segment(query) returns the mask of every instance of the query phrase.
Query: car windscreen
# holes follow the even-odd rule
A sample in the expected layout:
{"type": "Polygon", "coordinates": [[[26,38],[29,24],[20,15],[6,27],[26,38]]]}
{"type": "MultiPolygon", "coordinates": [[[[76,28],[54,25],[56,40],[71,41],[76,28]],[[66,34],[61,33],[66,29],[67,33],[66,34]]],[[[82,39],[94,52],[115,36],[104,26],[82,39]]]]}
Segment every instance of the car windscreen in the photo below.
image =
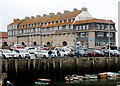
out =
{"type": "Polygon", "coordinates": [[[19,50],[19,52],[24,53],[28,51],[25,50],[19,50]]]}
{"type": "Polygon", "coordinates": [[[11,53],[11,51],[9,50],[2,50],[4,54],[5,53],[11,53]]]}

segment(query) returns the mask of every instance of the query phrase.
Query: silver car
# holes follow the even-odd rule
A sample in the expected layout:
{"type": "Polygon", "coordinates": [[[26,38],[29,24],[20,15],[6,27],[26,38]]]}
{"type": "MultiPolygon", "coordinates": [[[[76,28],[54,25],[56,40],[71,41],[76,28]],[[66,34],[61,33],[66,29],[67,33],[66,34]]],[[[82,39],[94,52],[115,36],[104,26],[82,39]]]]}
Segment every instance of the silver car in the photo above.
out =
{"type": "Polygon", "coordinates": [[[6,49],[0,49],[0,57],[3,59],[13,58],[14,55],[13,54],[10,50],[6,49]]]}

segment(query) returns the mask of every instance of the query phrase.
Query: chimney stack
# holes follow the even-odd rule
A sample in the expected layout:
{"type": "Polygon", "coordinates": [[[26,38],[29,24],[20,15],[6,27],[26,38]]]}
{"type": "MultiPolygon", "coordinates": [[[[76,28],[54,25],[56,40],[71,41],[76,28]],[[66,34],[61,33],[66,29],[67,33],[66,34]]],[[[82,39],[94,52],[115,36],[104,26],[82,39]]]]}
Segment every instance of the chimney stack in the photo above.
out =
{"type": "Polygon", "coordinates": [[[57,12],[57,15],[62,14],[61,12],[57,12]]]}
{"type": "Polygon", "coordinates": [[[87,8],[85,7],[81,9],[83,10],[81,11],[87,11],[87,8]]]}
{"type": "Polygon", "coordinates": [[[36,15],[36,19],[37,18],[41,17],[41,15],[36,15]]]}
{"type": "Polygon", "coordinates": [[[43,14],[43,16],[47,16],[47,14],[43,14]]]}
{"type": "Polygon", "coordinates": [[[25,20],[29,20],[31,18],[29,17],[25,17],[25,20]]]}
{"type": "Polygon", "coordinates": [[[64,13],[69,13],[71,11],[65,10],[64,9],[64,13]]]}
{"type": "Polygon", "coordinates": [[[73,9],[74,12],[79,10],[76,8],[73,9]]]}
{"type": "Polygon", "coordinates": [[[31,16],[31,19],[36,18],[33,16],[31,16]]]}
{"type": "Polygon", "coordinates": [[[53,13],[49,13],[49,16],[53,16],[55,14],[53,13]]]}
{"type": "Polygon", "coordinates": [[[18,18],[16,19],[12,20],[15,22],[19,20],[18,18]]]}

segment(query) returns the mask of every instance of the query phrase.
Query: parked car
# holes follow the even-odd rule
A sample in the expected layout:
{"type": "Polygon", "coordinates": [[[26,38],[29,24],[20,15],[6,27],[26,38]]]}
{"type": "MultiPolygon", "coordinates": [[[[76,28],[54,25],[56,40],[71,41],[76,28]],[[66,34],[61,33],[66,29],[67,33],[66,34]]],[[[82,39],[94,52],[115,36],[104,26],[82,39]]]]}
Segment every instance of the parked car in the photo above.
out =
{"type": "Polygon", "coordinates": [[[26,49],[30,54],[34,54],[36,50],[35,49],[34,47],[25,47],[25,51],[26,49]]]}
{"type": "Polygon", "coordinates": [[[4,59],[13,58],[13,54],[10,50],[6,49],[0,49],[0,57],[4,59]]]}
{"type": "Polygon", "coordinates": [[[24,49],[13,49],[12,51],[16,56],[13,57],[20,58],[25,58],[23,59],[27,58],[30,59],[30,55],[29,52],[24,49]]]}
{"type": "MultiPolygon", "coordinates": [[[[37,50],[35,53],[35,57],[38,58],[49,58],[48,52],[50,51],[44,50],[37,50]]],[[[51,57],[56,57],[55,51],[54,53],[52,50],[52,54],[51,57]]]]}
{"type": "Polygon", "coordinates": [[[32,46],[36,49],[34,50],[41,50],[45,47],[39,46],[32,46]]]}
{"type": "Polygon", "coordinates": [[[91,49],[87,49],[88,53],[88,56],[93,57],[99,56],[99,52],[95,51],[97,50],[91,49]]]}
{"type": "Polygon", "coordinates": [[[20,44],[13,44],[15,45],[11,45],[10,48],[11,49],[24,49],[26,47],[20,44]]]}
{"type": "Polygon", "coordinates": [[[105,56],[104,52],[100,50],[93,50],[96,51],[99,55],[100,56],[105,56]]]}

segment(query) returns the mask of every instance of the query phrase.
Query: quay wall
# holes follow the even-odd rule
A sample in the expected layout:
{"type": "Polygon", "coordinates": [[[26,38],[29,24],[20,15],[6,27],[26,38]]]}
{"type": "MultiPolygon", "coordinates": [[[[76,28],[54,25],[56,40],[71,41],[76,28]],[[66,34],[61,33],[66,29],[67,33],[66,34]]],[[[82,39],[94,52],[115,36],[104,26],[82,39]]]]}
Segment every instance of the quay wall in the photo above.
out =
{"type": "Polygon", "coordinates": [[[8,79],[11,80],[12,80],[17,83],[18,81],[27,82],[34,81],[38,78],[49,78],[56,81],[57,80],[64,80],[64,76],[68,75],[77,74],[81,75],[88,74],[96,74],[102,72],[108,72],[106,71],[116,72],[120,71],[120,58],[118,57],[85,57],[76,57],[72,58],[61,58],[43,59],[10,59],[2,60],[2,73],[6,72],[8,75],[8,79]]]}

